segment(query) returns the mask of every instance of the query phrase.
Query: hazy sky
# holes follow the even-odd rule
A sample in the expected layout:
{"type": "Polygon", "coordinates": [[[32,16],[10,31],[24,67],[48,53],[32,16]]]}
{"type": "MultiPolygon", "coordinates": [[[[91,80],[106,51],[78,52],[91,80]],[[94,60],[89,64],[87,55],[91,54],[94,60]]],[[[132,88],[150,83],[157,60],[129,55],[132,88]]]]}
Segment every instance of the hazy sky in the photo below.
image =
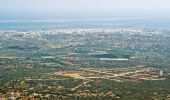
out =
{"type": "Polygon", "coordinates": [[[21,19],[19,18],[25,19],[29,18],[34,19],[41,18],[39,19],[43,19],[54,18],[52,19],[59,18],[108,18],[112,18],[119,17],[126,18],[133,17],[131,18],[142,17],[169,17],[170,15],[170,0],[0,0],[0,19],[21,19]]]}

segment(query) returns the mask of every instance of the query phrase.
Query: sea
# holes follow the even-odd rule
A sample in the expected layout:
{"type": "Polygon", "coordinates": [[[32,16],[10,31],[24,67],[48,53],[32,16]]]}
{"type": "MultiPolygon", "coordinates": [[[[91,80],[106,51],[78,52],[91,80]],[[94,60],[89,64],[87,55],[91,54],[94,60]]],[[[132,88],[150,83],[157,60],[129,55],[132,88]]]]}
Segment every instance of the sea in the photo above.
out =
{"type": "Polygon", "coordinates": [[[51,21],[18,21],[0,21],[0,30],[13,30],[34,29],[55,29],[76,28],[170,28],[170,22],[162,21],[161,23],[161,21],[143,20],[122,20],[114,21],[116,20],[100,21],[78,21],[74,20],[76,21],[65,21],[61,22],[51,21]]]}

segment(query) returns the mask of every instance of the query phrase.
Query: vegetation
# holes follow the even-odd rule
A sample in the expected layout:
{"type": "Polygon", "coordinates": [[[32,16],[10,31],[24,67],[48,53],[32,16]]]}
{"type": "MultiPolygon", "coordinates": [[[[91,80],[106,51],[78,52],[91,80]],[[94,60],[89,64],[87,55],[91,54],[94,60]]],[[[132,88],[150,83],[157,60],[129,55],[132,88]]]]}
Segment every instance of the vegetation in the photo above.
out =
{"type": "MultiPolygon", "coordinates": [[[[9,31],[5,32],[1,32],[0,37],[1,42],[0,47],[0,97],[8,97],[13,96],[9,93],[13,92],[17,93],[21,93],[23,97],[38,98],[43,100],[50,99],[83,99],[97,100],[100,99],[109,99],[132,100],[151,100],[158,99],[162,100],[167,99],[170,92],[169,86],[170,87],[169,64],[170,60],[170,34],[166,31],[170,32],[170,30],[166,30],[164,29],[160,30],[144,29],[138,32],[138,29],[130,31],[128,30],[113,31],[109,31],[106,29],[101,30],[95,29],[95,31],[87,30],[80,31],[76,30],[66,29],[66,31],[62,31],[54,30],[51,31],[47,30],[36,31],[32,33],[27,31],[21,31],[13,32],[9,31]],[[92,68],[101,69],[105,68],[107,69],[120,68],[137,67],[141,65],[147,67],[152,67],[158,70],[163,70],[166,74],[166,80],[152,81],[148,80],[138,82],[128,81],[122,83],[105,79],[94,79],[86,84],[82,85],[74,91],[71,89],[89,80],[78,79],[68,76],[56,75],[55,72],[62,72],[75,70],[79,70],[83,68],[92,68]],[[121,60],[126,59],[128,60],[121,60]]],[[[17,98],[22,98],[21,96],[17,98]]]]}

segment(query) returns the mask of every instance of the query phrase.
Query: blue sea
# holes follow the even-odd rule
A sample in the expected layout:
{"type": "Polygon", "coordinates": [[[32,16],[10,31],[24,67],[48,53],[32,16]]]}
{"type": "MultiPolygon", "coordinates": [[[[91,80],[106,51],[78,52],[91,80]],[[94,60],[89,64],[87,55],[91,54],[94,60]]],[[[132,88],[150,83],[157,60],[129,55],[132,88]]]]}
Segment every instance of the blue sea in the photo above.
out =
{"type": "Polygon", "coordinates": [[[31,29],[51,29],[68,28],[115,28],[119,27],[124,28],[124,27],[129,28],[170,28],[170,23],[165,21],[161,21],[145,20],[128,20],[110,21],[78,21],[74,20],[76,21],[60,22],[55,22],[49,21],[51,22],[42,22],[44,21],[38,22],[27,21],[11,22],[5,22],[1,21],[0,24],[0,30],[8,30],[31,29]]]}

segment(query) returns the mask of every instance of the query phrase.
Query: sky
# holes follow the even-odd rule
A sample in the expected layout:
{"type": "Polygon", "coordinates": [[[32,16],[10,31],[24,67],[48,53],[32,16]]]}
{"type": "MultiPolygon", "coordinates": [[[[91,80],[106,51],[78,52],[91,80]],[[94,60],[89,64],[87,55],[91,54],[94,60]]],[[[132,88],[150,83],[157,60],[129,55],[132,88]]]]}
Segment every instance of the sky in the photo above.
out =
{"type": "Polygon", "coordinates": [[[164,18],[169,18],[170,16],[170,0],[0,0],[0,19],[8,20],[25,19],[104,19],[108,18],[112,19],[117,18],[121,19],[125,18],[135,18],[133,19],[140,18],[153,18],[157,17],[164,18]]]}

